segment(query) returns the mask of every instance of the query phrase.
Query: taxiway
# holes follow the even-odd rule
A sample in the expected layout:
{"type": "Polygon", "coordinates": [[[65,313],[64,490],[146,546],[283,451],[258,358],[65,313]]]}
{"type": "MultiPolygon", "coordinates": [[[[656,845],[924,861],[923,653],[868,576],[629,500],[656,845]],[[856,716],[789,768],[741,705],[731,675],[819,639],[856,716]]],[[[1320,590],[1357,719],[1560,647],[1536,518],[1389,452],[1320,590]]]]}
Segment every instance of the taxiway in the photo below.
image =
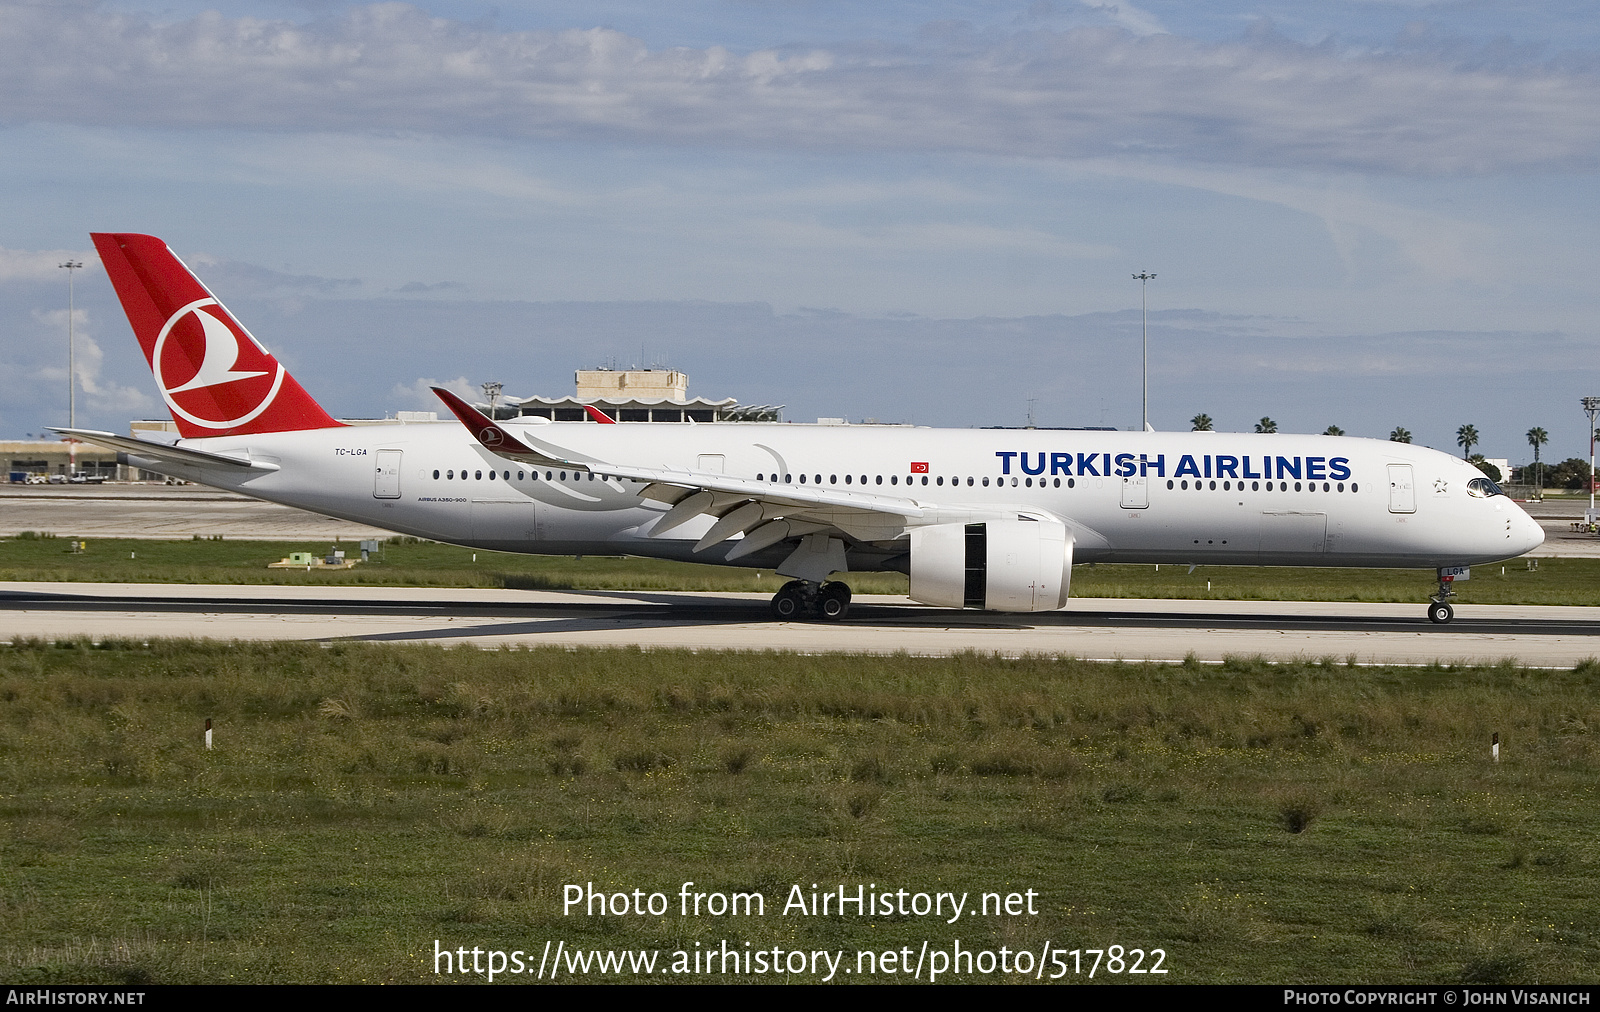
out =
{"type": "Polygon", "coordinates": [[[1046,654],[1098,659],[1219,661],[1231,655],[1349,660],[1361,663],[1495,662],[1507,659],[1534,666],[1566,667],[1600,655],[1600,608],[1462,605],[1450,626],[1431,626],[1417,604],[1078,599],[1064,612],[1012,615],[927,608],[900,597],[860,595],[844,623],[775,623],[768,618],[766,596],[736,594],[414,589],[406,588],[0,583],[0,639],[207,637],[222,640],[268,640],[404,642],[493,647],[516,645],[598,646],[942,655],[971,651],[1000,655],[1046,654]]]}

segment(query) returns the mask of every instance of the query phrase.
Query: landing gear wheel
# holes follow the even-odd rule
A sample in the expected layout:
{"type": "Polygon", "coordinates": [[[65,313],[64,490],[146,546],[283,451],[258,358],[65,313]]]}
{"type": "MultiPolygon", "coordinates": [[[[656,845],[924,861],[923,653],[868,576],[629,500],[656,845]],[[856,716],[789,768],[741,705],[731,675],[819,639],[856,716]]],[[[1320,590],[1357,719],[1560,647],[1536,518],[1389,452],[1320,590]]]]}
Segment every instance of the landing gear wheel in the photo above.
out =
{"type": "Polygon", "coordinates": [[[1428,610],[1429,621],[1435,624],[1446,624],[1452,621],[1454,612],[1448,600],[1455,596],[1454,581],[1458,574],[1458,570],[1443,568],[1437,570],[1438,580],[1438,590],[1432,598],[1428,610]]]}
{"type": "Polygon", "coordinates": [[[839,582],[831,582],[823,585],[818,594],[816,604],[818,617],[824,621],[838,621],[844,619],[848,614],[851,597],[851,591],[847,585],[839,582]]]}
{"type": "Polygon", "coordinates": [[[780,621],[794,621],[802,618],[806,609],[806,604],[800,581],[795,581],[786,585],[773,597],[770,606],[773,617],[780,621]]]}

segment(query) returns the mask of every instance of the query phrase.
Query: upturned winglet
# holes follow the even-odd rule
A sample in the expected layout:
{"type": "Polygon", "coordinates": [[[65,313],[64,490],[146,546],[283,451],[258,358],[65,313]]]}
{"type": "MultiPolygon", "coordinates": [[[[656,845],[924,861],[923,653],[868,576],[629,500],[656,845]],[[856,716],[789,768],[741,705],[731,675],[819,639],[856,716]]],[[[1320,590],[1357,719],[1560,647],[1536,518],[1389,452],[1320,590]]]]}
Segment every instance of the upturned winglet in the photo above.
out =
{"type": "Polygon", "coordinates": [[[589,464],[557,456],[529,446],[455,394],[440,387],[432,387],[433,391],[445,404],[484,448],[499,456],[544,466],[562,466],[586,470],[590,468],[589,464]]]}

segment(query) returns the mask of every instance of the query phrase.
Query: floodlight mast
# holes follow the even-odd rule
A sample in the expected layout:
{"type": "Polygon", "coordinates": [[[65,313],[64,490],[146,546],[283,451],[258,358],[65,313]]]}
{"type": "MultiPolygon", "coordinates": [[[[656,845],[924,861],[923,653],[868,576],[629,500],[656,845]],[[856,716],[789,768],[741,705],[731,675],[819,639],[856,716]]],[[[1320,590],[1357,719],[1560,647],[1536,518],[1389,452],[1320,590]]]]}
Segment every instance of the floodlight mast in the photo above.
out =
{"type": "MultiPolygon", "coordinates": [[[[68,372],[69,394],[69,428],[76,428],[75,415],[75,382],[74,285],[75,270],[84,267],[81,262],[69,260],[57,266],[69,272],[69,368],[68,372]]],[[[77,442],[70,437],[68,439],[69,457],[69,477],[76,474],[75,446],[77,442]]]]}
{"type": "Polygon", "coordinates": [[[1591,454],[1591,473],[1589,483],[1590,502],[1589,509],[1589,518],[1592,523],[1595,509],[1595,439],[1596,417],[1600,412],[1600,397],[1586,396],[1581,399],[1581,404],[1589,419],[1589,438],[1591,454]]]}
{"type": "Polygon", "coordinates": [[[1155,278],[1156,274],[1146,271],[1132,275],[1133,279],[1141,281],[1141,324],[1142,346],[1141,373],[1142,406],[1141,431],[1150,431],[1148,419],[1148,350],[1147,327],[1147,303],[1146,294],[1148,281],[1155,278]]]}

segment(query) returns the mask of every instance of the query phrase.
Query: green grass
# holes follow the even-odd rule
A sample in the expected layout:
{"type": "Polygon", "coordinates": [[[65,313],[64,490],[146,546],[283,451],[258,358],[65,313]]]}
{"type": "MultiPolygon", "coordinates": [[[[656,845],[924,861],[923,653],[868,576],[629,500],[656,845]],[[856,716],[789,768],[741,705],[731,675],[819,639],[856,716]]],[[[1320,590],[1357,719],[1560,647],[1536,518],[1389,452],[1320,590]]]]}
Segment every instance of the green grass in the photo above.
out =
{"type": "MultiPolygon", "coordinates": [[[[1187,566],[1080,565],[1073,569],[1072,595],[1076,597],[1392,602],[1423,603],[1435,591],[1435,579],[1432,570],[1299,568],[1289,567],[1197,567],[1192,574],[1187,566]]],[[[1472,568],[1472,579],[1456,583],[1457,603],[1600,606],[1600,559],[1545,558],[1536,560],[1538,569],[1529,569],[1529,559],[1472,568]]]]}
{"type": "Polygon", "coordinates": [[[1500,667],[1354,668],[1331,662],[1154,665],[962,656],[941,659],[623,650],[482,651],[415,646],[108,642],[0,647],[0,972],[9,982],[430,981],[433,944],[539,951],[547,939],[589,948],[811,948],[951,947],[1164,948],[1169,982],[1597,981],[1600,975],[1600,901],[1595,892],[1600,663],[1561,673],[1500,667]],[[1039,915],[971,917],[954,925],[914,917],[798,918],[778,914],[790,885],[1040,892],[1039,915]],[[690,879],[701,889],[761,891],[768,915],[749,919],[561,915],[564,884],[675,894],[690,879]],[[216,720],[217,750],[199,747],[204,719],[216,720]],[[1502,763],[1488,761],[1492,732],[1503,740],[1502,763]]]}
{"type": "MultiPolygon", "coordinates": [[[[76,581],[141,583],[344,585],[609,590],[775,592],[783,581],[772,572],[624,557],[548,557],[486,552],[406,538],[391,539],[370,562],[347,571],[270,570],[264,567],[298,550],[325,554],[331,545],[321,542],[95,540],[81,553],[73,553],[71,539],[25,536],[0,541],[0,581],[76,581]]],[[[1198,566],[1191,574],[1187,566],[1079,565],[1073,569],[1072,595],[1076,597],[1301,600],[1422,603],[1434,588],[1432,571],[1406,570],[1198,566]]],[[[1472,580],[1457,584],[1459,602],[1600,606],[1600,559],[1541,559],[1531,571],[1526,560],[1474,568],[1472,580]]],[[[856,593],[905,594],[909,586],[905,576],[893,573],[852,573],[846,578],[856,593]]],[[[336,546],[357,557],[359,543],[343,542],[336,546]]]]}
{"type": "MultiPolygon", "coordinates": [[[[786,581],[767,571],[626,557],[530,556],[475,550],[408,538],[393,538],[368,562],[344,571],[271,570],[266,566],[300,550],[325,555],[332,546],[358,559],[360,542],[277,542],[202,540],[175,541],[123,539],[89,540],[87,552],[73,553],[73,539],[24,537],[0,540],[0,581],[74,581],[136,583],[344,585],[540,589],[729,591],[774,593],[786,581]]],[[[905,593],[908,581],[898,574],[853,574],[851,585],[859,593],[905,593]]]]}

